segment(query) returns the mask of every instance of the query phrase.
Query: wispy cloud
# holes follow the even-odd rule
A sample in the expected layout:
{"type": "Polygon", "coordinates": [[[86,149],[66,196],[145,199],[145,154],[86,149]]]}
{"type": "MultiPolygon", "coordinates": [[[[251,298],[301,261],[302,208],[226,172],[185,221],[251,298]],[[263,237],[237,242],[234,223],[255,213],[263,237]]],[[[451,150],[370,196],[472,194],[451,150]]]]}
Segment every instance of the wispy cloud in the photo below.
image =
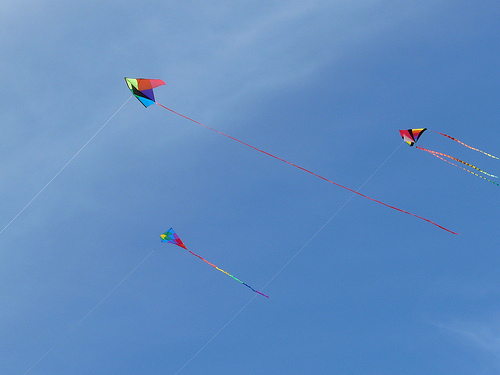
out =
{"type": "Polygon", "coordinates": [[[476,321],[460,320],[456,319],[448,323],[439,325],[439,327],[458,338],[463,339],[467,342],[470,343],[494,356],[498,360],[498,364],[500,367],[500,319],[494,317],[493,319],[481,321],[476,321]]]}

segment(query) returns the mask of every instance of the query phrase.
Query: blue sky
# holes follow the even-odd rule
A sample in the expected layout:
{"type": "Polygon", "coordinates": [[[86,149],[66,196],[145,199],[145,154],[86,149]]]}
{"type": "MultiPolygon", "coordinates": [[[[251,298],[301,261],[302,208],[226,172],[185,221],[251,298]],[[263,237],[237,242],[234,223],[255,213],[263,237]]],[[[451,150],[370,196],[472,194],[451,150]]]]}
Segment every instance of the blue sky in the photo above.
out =
{"type": "MultiPolygon", "coordinates": [[[[499,2],[431,1],[298,1],[204,4],[195,1],[173,2],[89,1],[78,3],[22,0],[0,4],[0,62],[4,87],[0,118],[2,123],[0,233],[0,367],[3,374],[316,374],[497,374],[500,369],[498,187],[401,143],[398,129],[425,127],[451,135],[493,154],[500,154],[495,132],[499,119],[499,2]],[[352,194],[219,135],[156,106],[146,109],[134,99],[128,101],[103,129],[11,224],[7,225],[130,97],[123,76],[164,79],[166,85],[155,90],[158,102],[199,121],[353,189],[361,188],[363,194],[420,215],[462,234],[455,236],[422,221],[356,196],[338,212],[352,194]],[[258,289],[271,296],[264,299],[177,247],[160,243],[159,234],[173,226],[188,248],[258,289]]],[[[421,137],[422,146],[454,155],[494,174],[500,174],[500,163],[430,132],[421,137]]]]}

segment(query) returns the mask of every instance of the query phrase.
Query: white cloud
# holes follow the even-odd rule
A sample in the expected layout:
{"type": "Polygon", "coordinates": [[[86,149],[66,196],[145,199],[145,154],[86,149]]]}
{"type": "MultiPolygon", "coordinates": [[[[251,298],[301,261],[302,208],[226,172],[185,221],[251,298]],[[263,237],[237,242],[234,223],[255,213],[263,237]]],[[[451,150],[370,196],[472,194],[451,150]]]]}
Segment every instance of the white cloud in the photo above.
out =
{"type": "Polygon", "coordinates": [[[500,369],[500,320],[497,318],[481,319],[476,320],[454,319],[447,323],[436,325],[441,329],[448,333],[450,337],[460,344],[468,355],[475,359],[476,364],[474,370],[476,374],[484,374],[497,373],[500,369]]]}

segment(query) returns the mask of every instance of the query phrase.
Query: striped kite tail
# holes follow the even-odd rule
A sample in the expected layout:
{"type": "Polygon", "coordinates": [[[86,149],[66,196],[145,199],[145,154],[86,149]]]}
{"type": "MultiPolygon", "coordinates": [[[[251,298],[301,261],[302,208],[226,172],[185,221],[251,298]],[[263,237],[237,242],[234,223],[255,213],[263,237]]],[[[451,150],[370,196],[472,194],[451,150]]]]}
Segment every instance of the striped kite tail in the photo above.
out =
{"type": "MultiPolygon", "coordinates": [[[[458,159],[452,157],[435,151],[429,150],[419,146],[416,147],[419,149],[428,152],[432,155],[452,165],[472,174],[483,179],[492,183],[498,186],[500,186],[500,184],[497,183],[491,180],[472,171],[466,168],[460,166],[443,158],[442,156],[445,156],[463,163],[470,166],[470,164],[463,162],[458,159]]],[[[488,173],[484,172],[482,172],[486,174],[488,173]]]]}
{"type": "Polygon", "coordinates": [[[416,146],[416,148],[432,153],[434,155],[440,155],[451,159],[461,163],[470,167],[482,173],[494,178],[498,178],[498,176],[496,176],[485,171],[484,171],[477,167],[469,163],[463,161],[459,159],[443,153],[426,149],[420,146],[416,146]]]}
{"type": "Polygon", "coordinates": [[[500,159],[499,157],[492,155],[486,152],[476,148],[472,147],[457,139],[446,134],[431,130],[433,132],[439,134],[455,141],[463,145],[464,146],[476,151],[480,152],[486,155],[495,159],[500,159]]]}

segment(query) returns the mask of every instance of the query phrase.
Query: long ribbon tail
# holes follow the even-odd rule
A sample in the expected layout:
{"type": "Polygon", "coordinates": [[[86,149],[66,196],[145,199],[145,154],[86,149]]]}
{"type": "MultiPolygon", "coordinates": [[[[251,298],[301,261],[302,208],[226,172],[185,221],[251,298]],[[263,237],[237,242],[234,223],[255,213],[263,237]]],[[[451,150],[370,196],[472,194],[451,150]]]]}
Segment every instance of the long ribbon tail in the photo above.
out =
{"type": "Polygon", "coordinates": [[[380,204],[397,211],[410,215],[434,225],[450,233],[457,235],[459,234],[448,229],[430,220],[420,216],[385,203],[365,195],[357,191],[344,186],[326,178],[309,170],[299,166],[265,151],[255,147],[238,139],[208,126],[173,110],[157,102],[156,104],[169,111],[177,115],[195,123],[204,127],[219,134],[229,138],[255,150],[285,163],[317,177],[321,179],[360,196],[380,204]]]}
{"type": "Polygon", "coordinates": [[[249,288],[256,293],[268,298],[270,297],[253,288],[249,285],[243,282],[234,276],[216,266],[205,259],[204,258],[188,249],[187,248],[188,252],[197,257],[206,263],[210,265],[220,271],[224,273],[237,281],[242,284],[249,288]]]}
{"type": "MultiPolygon", "coordinates": [[[[459,159],[446,154],[431,150],[429,150],[420,146],[415,147],[421,150],[426,151],[436,156],[437,155],[443,156],[451,159],[461,163],[470,167],[482,173],[494,178],[498,178],[499,177],[488,173],[473,165],[463,161],[459,159]]],[[[470,172],[469,170],[458,166],[450,162],[449,163],[470,172]]],[[[481,177],[483,176],[478,176],[481,177]]]]}
{"type": "Polygon", "coordinates": [[[498,186],[500,186],[500,184],[499,184],[480,175],[470,170],[455,164],[445,159],[441,156],[440,157],[440,153],[422,148],[421,148],[417,146],[417,148],[421,149],[428,152],[432,155],[446,162],[463,170],[492,183],[498,186]]]}
{"type": "Polygon", "coordinates": [[[453,137],[446,134],[431,130],[433,132],[439,134],[455,141],[462,145],[471,149],[482,153],[490,157],[497,159],[499,159],[499,157],[495,156],[476,148],[470,146],[453,137]]]}

